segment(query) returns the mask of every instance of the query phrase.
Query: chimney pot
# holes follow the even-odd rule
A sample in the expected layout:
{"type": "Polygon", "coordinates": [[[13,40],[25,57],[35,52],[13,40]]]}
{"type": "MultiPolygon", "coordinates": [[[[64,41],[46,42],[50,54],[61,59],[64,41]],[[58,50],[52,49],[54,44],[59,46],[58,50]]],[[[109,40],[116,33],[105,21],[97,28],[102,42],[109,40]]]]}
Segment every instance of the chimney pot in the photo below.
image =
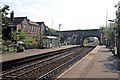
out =
{"type": "Polygon", "coordinates": [[[13,24],[14,16],[14,12],[13,10],[10,14],[10,19],[13,24]]]}

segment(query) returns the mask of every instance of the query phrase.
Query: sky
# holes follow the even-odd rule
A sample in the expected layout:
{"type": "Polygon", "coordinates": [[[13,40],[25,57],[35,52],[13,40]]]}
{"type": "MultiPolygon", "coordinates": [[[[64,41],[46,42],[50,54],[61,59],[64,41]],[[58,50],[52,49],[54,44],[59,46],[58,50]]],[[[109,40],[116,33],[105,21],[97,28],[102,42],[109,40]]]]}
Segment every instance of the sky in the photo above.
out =
{"type": "Polygon", "coordinates": [[[101,27],[99,26],[106,25],[106,13],[107,11],[108,19],[108,20],[115,19],[115,14],[116,8],[114,6],[120,1],[118,0],[0,0],[0,6],[4,6],[5,4],[10,6],[10,11],[8,12],[14,11],[15,17],[26,17],[32,21],[38,22],[42,22],[42,20],[45,24],[47,26],[54,29],[59,30],[59,24],[63,24],[60,27],[60,29],[61,31],[66,30],[76,30],[83,29],[81,30],[88,29],[97,29],[101,27]]]}

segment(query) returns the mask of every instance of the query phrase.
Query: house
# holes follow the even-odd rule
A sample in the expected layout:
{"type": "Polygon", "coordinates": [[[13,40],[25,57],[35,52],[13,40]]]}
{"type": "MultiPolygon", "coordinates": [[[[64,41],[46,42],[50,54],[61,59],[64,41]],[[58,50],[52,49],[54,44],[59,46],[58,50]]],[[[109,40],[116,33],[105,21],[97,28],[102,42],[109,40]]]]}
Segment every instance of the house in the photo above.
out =
{"type": "Polygon", "coordinates": [[[48,36],[49,34],[49,30],[48,26],[46,26],[44,22],[35,22],[39,24],[41,29],[41,33],[42,37],[44,36],[48,36]]]}
{"type": "MultiPolygon", "coordinates": [[[[7,34],[9,34],[13,31],[16,31],[17,32],[17,36],[19,36],[19,33],[22,31],[26,33],[28,37],[34,38],[34,39],[36,42],[35,43],[37,46],[42,48],[43,47],[46,45],[46,41],[48,41],[47,45],[48,45],[50,46],[48,47],[53,47],[57,46],[54,44],[58,44],[57,40],[55,39],[58,39],[54,36],[51,36],[50,38],[50,31],[48,27],[49,26],[46,26],[44,22],[35,22],[30,20],[26,17],[14,17],[14,12],[11,12],[11,14],[9,20],[11,21],[9,27],[6,27],[10,29],[9,31],[8,29],[6,30],[10,32],[5,34],[9,36],[9,37],[11,36],[7,34]],[[52,43],[52,46],[51,45],[52,43]]],[[[29,43],[26,44],[28,47],[29,45],[29,43]]],[[[33,43],[31,42],[30,42],[31,45],[33,43]]],[[[47,46],[45,47],[48,48],[47,46]]],[[[10,38],[9,39],[10,41],[10,38]]]]}
{"type": "Polygon", "coordinates": [[[45,26],[44,22],[36,22],[40,25],[41,31],[41,38],[40,36],[41,46],[43,48],[48,48],[57,47],[59,42],[58,43],[58,38],[54,36],[51,36],[50,32],[50,28],[49,30],[48,26],[45,26]]]}
{"type": "Polygon", "coordinates": [[[17,32],[19,33],[21,30],[25,32],[27,35],[27,36],[32,37],[38,36],[40,33],[40,28],[39,24],[38,24],[35,22],[31,21],[28,19],[26,18],[28,17],[15,17],[13,21],[13,24],[17,27],[15,27],[17,32]]]}
{"type": "Polygon", "coordinates": [[[40,44],[40,40],[38,39],[40,39],[40,35],[41,31],[40,28],[41,30],[40,25],[33,21],[31,21],[28,19],[26,18],[28,17],[15,17],[13,21],[13,23],[16,27],[16,30],[18,34],[22,31],[26,33],[29,38],[30,39],[32,39],[26,43],[25,46],[26,49],[33,48],[38,48],[39,44],[40,44]]]}
{"type": "MultiPolygon", "coordinates": [[[[30,27],[29,28],[29,32],[27,32],[28,36],[31,37],[39,37],[40,35],[41,30],[39,29],[41,29],[39,24],[33,21],[29,21],[30,27]]],[[[25,32],[26,32],[26,31],[25,30],[25,32]]]]}
{"type": "Polygon", "coordinates": [[[22,30],[26,32],[26,33],[30,31],[29,30],[30,25],[28,20],[27,17],[15,17],[13,21],[13,24],[15,27],[14,31],[15,29],[18,33],[19,32],[22,30]]]}

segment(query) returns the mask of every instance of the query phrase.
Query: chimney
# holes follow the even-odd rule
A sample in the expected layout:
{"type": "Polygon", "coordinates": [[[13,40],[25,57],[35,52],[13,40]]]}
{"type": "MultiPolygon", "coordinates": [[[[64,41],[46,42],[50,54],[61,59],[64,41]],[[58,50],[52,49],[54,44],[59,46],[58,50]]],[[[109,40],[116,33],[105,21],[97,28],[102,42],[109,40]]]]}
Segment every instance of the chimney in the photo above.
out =
{"type": "Polygon", "coordinates": [[[10,14],[10,19],[13,24],[14,16],[14,12],[13,10],[10,14]]]}

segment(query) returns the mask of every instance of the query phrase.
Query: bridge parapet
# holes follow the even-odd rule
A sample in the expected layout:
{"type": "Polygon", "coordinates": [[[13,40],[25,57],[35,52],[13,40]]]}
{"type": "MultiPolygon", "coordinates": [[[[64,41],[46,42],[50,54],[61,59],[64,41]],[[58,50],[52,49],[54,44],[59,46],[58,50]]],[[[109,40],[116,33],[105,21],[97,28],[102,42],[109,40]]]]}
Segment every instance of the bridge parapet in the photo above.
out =
{"type": "Polygon", "coordinates": [[[87,30],[76,30],[62,31],[60,32],[62,36],[71,38],[70,43],[71,44],[82,45],[85,38],[90,37],[97,37],[101,43],[102,38],[101,40],[101,34],[99,30],[100,29],[89,29],[87,30]],[[76,36],[75,37],[75,35],[76,35],[76,36]]]}

